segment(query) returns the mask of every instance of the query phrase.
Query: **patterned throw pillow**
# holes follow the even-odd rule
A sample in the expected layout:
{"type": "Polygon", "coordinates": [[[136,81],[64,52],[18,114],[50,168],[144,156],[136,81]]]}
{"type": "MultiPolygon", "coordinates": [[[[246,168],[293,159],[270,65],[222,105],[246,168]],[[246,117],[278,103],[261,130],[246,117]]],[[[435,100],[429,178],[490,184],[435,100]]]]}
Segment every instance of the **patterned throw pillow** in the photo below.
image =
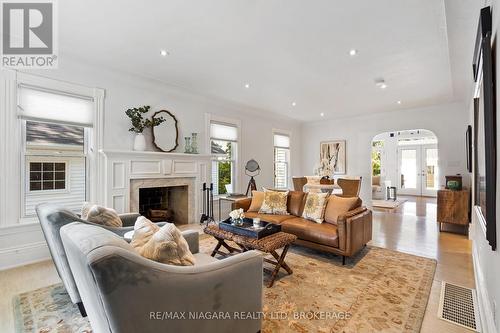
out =
{"type": "Polygon", "coordinates": [[[316,193],[308,192],[303,212],[302,217],[306,219],[311,220],[317,223],[322,223],[323,221],[325,209],[327,201],[328,193],[316,193]]]}
{"type": "Polygon", "coordinates": [[[173,223],[168,223],[160,228],[145,217],[141,216],[137,220],[134,227],[134,234],[131,243],[132,247],[142,256],[151,260],[166,264],[182,266],[191,266],[195,264],[195,259],[189,248],[189,245],[177,227],[173,223]]]}
{"type": "Polygon", "coordinates": [[[287,215],[288,215],[287,206],[288,191],[281,192],[275,191],[265,190],[264,195],[264,200],[259,210],[260,215],[261,214],[287,215]]]}

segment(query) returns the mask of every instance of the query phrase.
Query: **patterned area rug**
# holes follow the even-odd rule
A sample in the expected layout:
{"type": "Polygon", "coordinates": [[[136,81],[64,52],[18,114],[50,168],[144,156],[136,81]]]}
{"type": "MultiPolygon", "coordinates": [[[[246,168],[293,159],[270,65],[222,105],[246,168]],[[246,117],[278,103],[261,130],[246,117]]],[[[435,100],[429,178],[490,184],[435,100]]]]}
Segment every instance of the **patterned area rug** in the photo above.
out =
{"type": "MultiPolygon", "coordinates": [[[[288,275],[283,270],[272,288],[264,287],[264,308],[265,316],[261,332],[419,332],[425,311],[433,279],[436,264],[435,260],[424,258],[380,248],[367,246],[355,259],[348,259],[346,265],[342,267],[340,257],[300,247],[294,245],[285,259],[295,273],[288,275]]],[[[81,317],[77,308],[71,302],[62,285],[59,284],[21,294],[14,299],[14,307],[17,332],[92,332],[87,319],[81,317]]],[[[210,253],[216,242],[210,237],[203,235],[200,244],[201,252],[210,253]]],[[[264,275],[265,284],[269,280],[270,274],[266,271],[264,275]]]]}
{"type": "Polygon", "coordinates": [[[15,332],[60,333],[71,333],[75,332],[84,333],[90,333],[92,330],[89,321],[81,316],[77,306],[72,303],[62,283],[54,285],[21,294],[16,296],[13,301],[15,325],[15,332]]]}

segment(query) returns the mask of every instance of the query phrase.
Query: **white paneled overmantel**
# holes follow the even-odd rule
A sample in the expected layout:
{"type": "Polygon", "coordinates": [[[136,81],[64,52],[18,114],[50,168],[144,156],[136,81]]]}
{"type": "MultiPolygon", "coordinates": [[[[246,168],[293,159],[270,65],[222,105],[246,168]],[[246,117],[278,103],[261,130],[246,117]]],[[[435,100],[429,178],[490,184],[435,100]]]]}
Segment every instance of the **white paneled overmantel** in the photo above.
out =
{"type": "Polygon", "coordinates": [[[131,212],[131,183],[135,180],[149,180],[147,184],[154,184],[151,180],[158,179],[158,185],[165,184],[165,179],[180,180],[193,179],[185,184],[192,185],[193,200],[190,200],[190,223],[196,223],[201,212],[201,190],[203,182],[210,183],[210,167],[211,155],[202,154],[168,153],[161,152],[112,150],[101,150],[100,152],[104,158],[104,179],[102,187],[104,201],[103,205],[112,207],[120,213],[131,212]]]}

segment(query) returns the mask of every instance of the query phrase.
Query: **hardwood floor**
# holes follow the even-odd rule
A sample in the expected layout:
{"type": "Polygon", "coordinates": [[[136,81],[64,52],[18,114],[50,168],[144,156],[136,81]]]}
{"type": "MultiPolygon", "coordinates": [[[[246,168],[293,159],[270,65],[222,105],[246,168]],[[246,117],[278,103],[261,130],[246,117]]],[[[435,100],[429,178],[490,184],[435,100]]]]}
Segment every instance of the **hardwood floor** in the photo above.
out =
{"type": "Polygon", "coordinates": [[[464,233],[464,227],[452,225],[443,225],[443,230],[452,232],[440,232],[436,219],[436,199],[421,197],[404,197],[407,201],[395,210],[374,208],[373,239],[370,244],[403,252],[436,259],[437,265],[432,289],[422,327],[420,332],[471,332],[468,330],[442,320],[437,317],[442,280],[474,289],[474,277],[471,251],[472,247],[471,242],[464,233]]]}
{"type": "MultiPolygon", "coordinates": [[[[441,320],[437,318],[437,313],[441,284],[443,280],[468,287],[474,287],[474,279],[471,254],[471,244],[466,235],[446,232],[439,233],[436,221],[436,200],[432,198],[417,198],[407,197],[408,201],[396,209],[374,209],[373,234],[372,245],[436,259],[437,265],[434,281],[421,332],[468,332],[468,330],[441,320]]],[[[0,272],[0,332],[10,332],[14,331],[12,301],[13,296],[20,293],[56,283],[60,281],[51,260],[0,272]]],[[[459,228],[455,230],[463,233],[463,229],[459,228]]]]}

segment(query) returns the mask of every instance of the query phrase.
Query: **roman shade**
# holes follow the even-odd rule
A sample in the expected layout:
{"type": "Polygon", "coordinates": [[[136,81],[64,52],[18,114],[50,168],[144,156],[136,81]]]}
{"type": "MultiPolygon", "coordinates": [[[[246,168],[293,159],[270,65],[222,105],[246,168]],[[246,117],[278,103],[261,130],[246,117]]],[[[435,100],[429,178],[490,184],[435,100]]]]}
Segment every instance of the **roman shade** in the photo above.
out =
{"type": "Polygon", "coordinates": [[[289,148],[290,146],[290,139],[288,135],[278,134],[274,134],[274,146],[276,147],[285,148],[289,148]]]}
{"type": "Polygon", "coordinates": [[[94,103],[92,98],[88,97],[55,92],[26,86],[20,85],[18,91],[18,114],[20,118],[28,120],[41,121],[69,124],[87,127],[92,127],[94,122],[94,103]]]}
{"type": "Polygon", "coordinates": [[[238,130],[236,126],[229,125],[225,124],[212,122],[210,128],[210,135],[211,139],[218,140],[233,141],[237,141],[238,137],[238,130]]]}

